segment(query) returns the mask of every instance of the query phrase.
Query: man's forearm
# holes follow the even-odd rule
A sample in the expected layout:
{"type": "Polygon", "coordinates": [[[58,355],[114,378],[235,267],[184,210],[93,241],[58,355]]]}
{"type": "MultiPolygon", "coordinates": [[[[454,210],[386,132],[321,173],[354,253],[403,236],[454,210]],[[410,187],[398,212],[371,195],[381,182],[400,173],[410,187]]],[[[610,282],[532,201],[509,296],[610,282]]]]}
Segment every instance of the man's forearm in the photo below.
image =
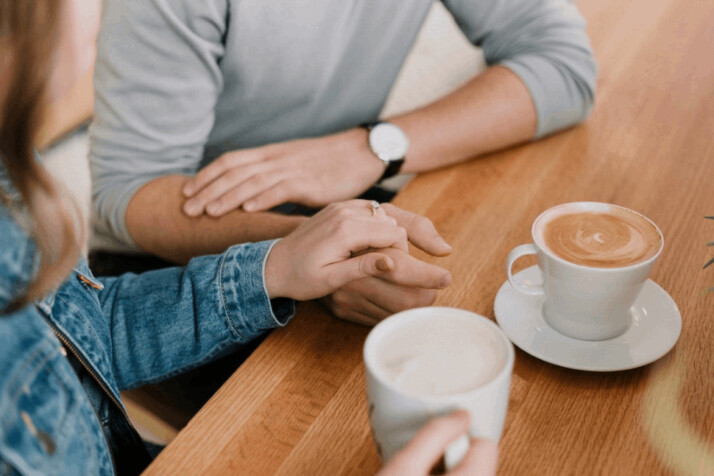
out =
{"type": "Polygon", "coordinates": [[[531,96],[522,81],[507,68],[496,66],[487,70],[444,98],[414,111],[388,119],[404,129],[410,141],[410,148],[402,172],[420,172],[441,167],[532,139],[536,130],[537,115],[531,96]]]}
{"type": "Polygon", "coordinates": [[[148,183],[138,190],[128,205],[126,215],[126,223],[132,238],[141,249],[173,262],[184,263],[195,256],[222,252],[230,246],[239,243],[260,241],[285,236],[298,226],[305,218],[269,213],[247,213],[239,210],[235,210],[219,218],[214,218],[204,215],[194,218],[187,217],[181,209],[185,199],[180,192],[188,177],[180,175],[171,175],[158,178],[148,183]]]}

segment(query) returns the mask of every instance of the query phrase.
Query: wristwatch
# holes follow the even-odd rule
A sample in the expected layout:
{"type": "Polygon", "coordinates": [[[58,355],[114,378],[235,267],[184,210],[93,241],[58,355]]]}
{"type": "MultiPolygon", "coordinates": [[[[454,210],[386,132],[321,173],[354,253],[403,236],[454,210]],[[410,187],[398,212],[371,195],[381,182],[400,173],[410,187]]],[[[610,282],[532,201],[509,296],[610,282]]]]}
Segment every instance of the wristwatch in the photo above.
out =
{"type": "Polygon", "coordinates": [[[398,174],[404,162],[409,146],[409,141],[405,133],[399,127],[392,123],[381,121],[375,121],[360,125],[368,131],[368,144],[373,154],[384,163],[385,170],[379,181],[386,179],[398,174]]]}

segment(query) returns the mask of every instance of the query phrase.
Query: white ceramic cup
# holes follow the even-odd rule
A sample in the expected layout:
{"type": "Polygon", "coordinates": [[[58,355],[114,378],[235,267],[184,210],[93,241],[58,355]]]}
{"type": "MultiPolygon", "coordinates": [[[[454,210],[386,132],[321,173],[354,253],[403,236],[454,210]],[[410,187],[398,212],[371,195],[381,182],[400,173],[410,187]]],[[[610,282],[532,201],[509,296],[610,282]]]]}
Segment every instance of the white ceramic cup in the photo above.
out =
{"type": "MultiPolygon", "coordinates": [[[[475,438],[485,438],[496,442],[500,440],[507,409],[512,369],[514,364],[515,354],[512,344],[493,321],[469,311],[446,307],[424,307],[400,312],[379,323],[370,333],[364,345],[364,359],[366,372],[369,413],[373,436],[378,452],[385,463],[409,442],[412,438],[432,417],[446,415],[457,409],[467,409],[471,415],[471,425],[468,436],[475,438]],[[484,332],[492,334],[503,347],[503,360],[495,377],[477,388],[461,393],[445,395],[415,395],[400,390],[388,379],[377,359],[377,351],[385,338],[390,336],[408,321],[410,326],[416,321],[432,321],[446,319],[478,321],[484,332]]],[[[447,468],[453,468],[461,460],[468,449],[469,439],[465,436],[448,447],[445,458],[447,468]]]]}
{"type": "Polygon", "coordinates": [[[583,340],[604,340],[618,336],[628,329],[632,320],[631,309],[664,245],[663,234],[651,220],[632,210],[614,205],[595,202],[577,202],[553,207],[540,214],[533,224],[531,231],[534,243],[517,246],[509,253],[506,264],[509,283],[519,292],[528,295],[545,295],[542,311],[547,322],[557,331],[567,336],[583,340]],[[660,247],[656,254],[648,259],[628,266],[612,268],[589,267],[572,263],[556,256],[538,241],[536,231],[539,221],[553,210],[562,206],[577,207],[584,211],[605,211],[610,207],[620,208],[645,218],[657,231],[660,237],[660,247]],[[536,255],[542,278],[542,285],[516,282],[512,274],[512,268],[515,261],[521,257],[530,254],[536,255]]]}

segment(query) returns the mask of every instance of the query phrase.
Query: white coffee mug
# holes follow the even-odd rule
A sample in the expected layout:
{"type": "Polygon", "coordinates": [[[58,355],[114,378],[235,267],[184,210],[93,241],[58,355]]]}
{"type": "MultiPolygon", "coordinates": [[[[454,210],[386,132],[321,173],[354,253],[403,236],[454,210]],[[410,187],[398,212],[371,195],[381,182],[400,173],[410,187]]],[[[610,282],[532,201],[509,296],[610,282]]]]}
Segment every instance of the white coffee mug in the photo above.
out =
{"type": "Polygon", "coordinates": [[[631,309],[663,247],[664,241],[661,231],[653,222],[637,212],[615,205],[593,202],[578,202],[556,206],[541,213],[532,225],[531,232],[534,243],[517,246],[509,253],[506,264],[509,283],[521,294],[544,296],[542,312],[549,325],[564,335],[583,340],[603,340],[615,337],[626,331],[631,323],[631,309]],[[643,217],[658,231],[661,245],[655,255],[643,261],[627,266],[612,268],[590,267],[569,262],[551,253],[538,239],[536,229],[540,219],[556,208],[563,206],[579,207],[584,211],[605,210],[609,207],[618,207],[643,217]],[[536,255],[542,278],[542,285],[531,283],[520,283],[515,280],[512,273],[513,264],[520,257],[531,254],[536,255]]]}
{"type": "MultiPolygon", "coordinates": [[[[376,447],[384,463],[389,461],[432,417],[446,415],[457,409],[467,409],[471,415],[471,425],[468,436],[475,438],[485,438],[496,442],[500,440],[507,409],[511,375],[515,358],[513,346],[494,321],[469,311],[446,307],[425,307],[400,312],[379,323],[370,333],[365,343],[363,353],[366,371],[369,416],[376,447]],[[458,319],[477,320],[483,331],[491,334],[502,347],[504,357],[495,376],[481,386],[465,392],[446,395],[415,395],[400,390],[387,378],[377,361],[377,351],[384,338],[409,321],[411,326],[415,321],[458,319]]],[[[448,448],[444,458],[448,469],[458,464],[468,449],[469,438],[465,436],[448,448]]]]}

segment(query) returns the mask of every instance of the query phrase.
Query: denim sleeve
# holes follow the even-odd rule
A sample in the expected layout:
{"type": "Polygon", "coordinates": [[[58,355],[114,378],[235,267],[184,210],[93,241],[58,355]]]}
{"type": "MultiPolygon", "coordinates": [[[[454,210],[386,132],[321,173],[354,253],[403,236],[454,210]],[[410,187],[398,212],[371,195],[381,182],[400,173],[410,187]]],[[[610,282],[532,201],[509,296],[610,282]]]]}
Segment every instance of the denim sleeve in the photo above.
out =
{"type": "Polygon", "coordinates": [[[34,245],[25,232],[14,220],[9,210],[0,203],[0,313],[24,292],[29,284],[38,264],[34,245]]]}
{"type": "Polygon", "coordinates": [[[294,314],[295,309],[293,300],[282,299],[270,300],[264,285],[264,267],[267,256],[275,241],[241,244],[230,248],[224,254],[194,258],[186,267],[176,267],[139,274],[127,274],[117,278],[99,278],[105,287],[99,294],[100,303],[110,322],[114,370],[119,389],[131,388],[170,377],[213,359],[230,351],[271,329],[285,325],[294,314]]]}
{"type": "Polygon", "coordinates": [[[455,18],[461,29],[472,43],[482,48],[488,64],[500,64],[512,70],[523,82],[529,91],[537,113],[536,137],[540,137],[572,125],[587,118],[592,108],[596,89],[597,65],[585,29],[585,21],[575,6],[566,0],[442,0],[455,18]]]}

